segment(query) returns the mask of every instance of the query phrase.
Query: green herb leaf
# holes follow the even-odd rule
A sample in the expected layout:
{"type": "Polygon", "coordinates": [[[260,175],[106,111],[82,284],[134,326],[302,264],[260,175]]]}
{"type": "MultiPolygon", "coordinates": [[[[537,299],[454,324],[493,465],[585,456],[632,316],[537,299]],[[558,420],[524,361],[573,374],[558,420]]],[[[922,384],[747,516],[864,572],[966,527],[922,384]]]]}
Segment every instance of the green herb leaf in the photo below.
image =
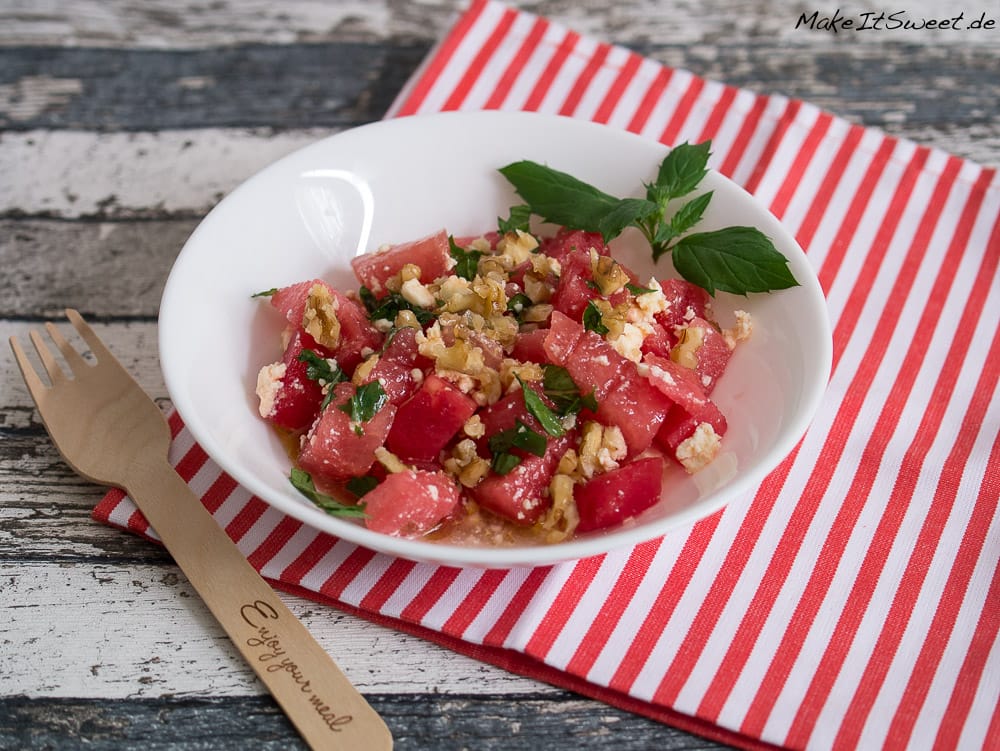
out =
{"type": "Polygon", "coordinates": [[[582,321],[584,328],[588,331],[592,331],[602,336],[609,332],[608,327],[603,324],[601,311],[592,299],[587,305],[583,312],[582,321]]]}
{"type": "Polygon", "coordinates": [[[664,196],[668,199],[684,196],[694,190],[707,173],[707,162],[710,155],[711,141],[707,141],[693,146],[687,143],[676,146],[669,152],[660,165],[655,185],[657,192],[658,203],[662,203],[664,196]]]}
{"type": "Polygon", "coordinates": [[[593,412],[597,412],[598,406],[593,391],[586,395],[582,395],[578,386],[572,378],[567,369],[557,365],[547,364],[543,366],[543,392],[554,404],[558,413],[564,416],[580,412],[582,408],[586,408],[593,412]]]}
{"type": "Polygon", "coordinates": [[[334,385],[347,379],[346,375],[342,371],[336,361],[322,357],[312,349],[303,349],[297,357],[298,361],[307,363],[306,374],[308,379],[318,382],[321,386],[334,385]]]}
{"type": "Polygon", "coordinates": [[[758,229],[751,227],[730,227],[725,229],[688,235],[677,242],[673,249],[673,263],[679,274],[689,281],[702,287],[713,295],[716,289],[737,294],[743,294],[789,288],[798,284],[787,267],[788,261],[758,229]]]}
{"type": "Polygon", "coordinates": [[[544,456],[547,444],[544,436],[536,432],[518,419],[513,428],[497,433],[490,437],[488,441],[489,449],[492,455],[491,467],[496,474],[504,475],[508,473],[521,462],[521,457],[510,453],[511,449],[517,448],[540,457],[544,456]]]}
{"type": "Polygon", "coordinates": [[[450,253],[456,264],[453,270],[455,275],[470,281],[474,279],[478,270],[478,263],[483,254],[481,251],[471,250],[464,249],[457,245],[452,236],[448,237],[450,253]]]}
{"type": "Polygon", "coordinates": [[[278,290],[278,288],[270,288],[272,289],[265,290],[252,294],[250,298],[269,297],[274,295],[278,290]]]}
{"type": "Polygon", "coordinates": [[[525,293],[519,293],[508,299],[507,310],[512,313],[517,321],[521,323],[523,318],[523,314],[525,310],[533,305],[532,301],[525,293]]]}
{"type": "Polygon", "coordinates": [[[550,435],[557,437],[565,436],[565,430],[559,418],[534,390],[523,381],[520,376],[515,376],[521,386],[526,408],[538,421],[544,430],[550,435]]]}
{"type": "Polygon", "coordinates": [[[399,293],[391,292],[378,299],[366,286],[360,286],[359,291],[359,298],[364,305],[371,321],[383,320],[394,321],[398,313],[402,310],[411,310],[422,327],[431,323],[437,318],[434,312],[413,304],[407,300],[399,293]]]}
{"type": "Polygon", "coordinates": [[[320,508],[329,514],[334,516],[352,518],[365,517],[364,506],[344,504],[330,496],[317,490],[309,473],[299,468],[292,468],[289,479],[293,487],[309,499],[320,508]]]}
{"type": "Polygon", "coordinates": [[[633,295],[638,296],[655,292],[655,290],[651,288],[644,287],[630,283],[626,283],[625,287],[630,291],[633,295]]]}
{"type": "Polygon", "coordinates": [[[601,221],[617,207],[620,200],[568,174],[528,160],[524,160],[507,165],[499,170],[531,208],[532,213],[539,215],[545,221],[591,232],[601,232],[601,221]]]}
{"type": "Polygon", "coordinates": [[[357,497],[362,497],[376,487],[379,483],[378,479],[370,475],[356,477],[352,478],[345,483],[345,488],[357,497]]]}
{"type": "Polygon", "coordinates": [[[635,198],[626,198],[618,201],[616,205],[598,221],[598,230],[606,242],[621,234],[625,228],[639,223],[645,220],[658,210],[658,205],[650,200],[635,198]]]}
{"type": "Polygon", "coordinates": [[[375,380],[359,387],[347,402],[338,407],[345,412],[356,425],[355,431],[358,432],[361,424],[370,421],[375,415],[388,401],[388,397],[379,381],[375,380]]]}
{"type": "Polygon", "coordinates": [[[525,232],[529,232],[530,218],[533,213],[530,206],[522,204],[511,207],[508,220],[498,217],[498,230],[502,234],[519,230],[525,232]]]}
{"type": "Polygon", "coordinates": [[[670,223],[671,229],[676,235],[680,235],[690,230],[700,221],[712,198],[714,191],[709,191],[685,203],[671,218],[670,223]]]}

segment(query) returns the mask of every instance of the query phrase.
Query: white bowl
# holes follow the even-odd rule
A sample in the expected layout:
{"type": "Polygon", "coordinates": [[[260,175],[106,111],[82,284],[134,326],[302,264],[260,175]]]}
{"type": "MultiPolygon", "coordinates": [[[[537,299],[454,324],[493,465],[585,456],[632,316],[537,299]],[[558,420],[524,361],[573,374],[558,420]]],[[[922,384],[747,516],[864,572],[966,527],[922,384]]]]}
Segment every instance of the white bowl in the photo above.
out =
{"type": "MultiPolygon", "coordinates": [[[[281,511],[313,527],[374,550],[411,559],[449,565],[499,567],[547,564],[589,556],[652,539],[707,515],[754,488],[795,447],[816,410],[829,377],[832,345],[825,301],[812,268],[792,237],[765,208],[738,186],[713,171],[701,184],[716,193],[699,229],[752,224],[767,234],[785,256],[800,287],[742,298],[720,293],[714,307],[722,325],[730,325],[734,308],[749,310],[755,320],[753,337],[738,348],[712,396],[729,419],[720,457],[693,477],[678,469],[668,473],[661,502],[624,527],[554,545],[486,548],[393,538],[321,512],[289,485],[290,458],[269,426],[258,416],[254,382],[260,365],[279,359],[280,318],[251,293],[320,276],[342,289],[357,287],[349,266],[350,257],[386,244],[407,241],[444,228],[458,237],[495,229],[496,219],[519,201],[497,168],[514,161],[531,158],[572,174],[614,195],[642,195],[642,182],[652,180],[667,149],[658,143],[612,128],[566,118],[524,113],[474,112],[412,117],[375,123],[337,134],[281,159],[241,185],[205,218],[182,249],[168,280],[160,306],[159,341],[163,372],[173,403],[197,441],[220,466],[249,491],[281,511]]],[[[654,267],[642,237],[630,229],[612,244],[615,254],[644,278],[674,276],[667,258],[654,267]]]]}

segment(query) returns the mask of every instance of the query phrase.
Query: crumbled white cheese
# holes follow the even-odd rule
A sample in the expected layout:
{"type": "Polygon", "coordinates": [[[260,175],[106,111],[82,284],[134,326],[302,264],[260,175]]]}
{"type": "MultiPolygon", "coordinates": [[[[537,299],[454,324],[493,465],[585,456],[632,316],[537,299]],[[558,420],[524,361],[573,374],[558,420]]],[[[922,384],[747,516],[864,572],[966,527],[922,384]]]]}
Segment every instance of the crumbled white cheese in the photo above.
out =
{"type": "Polygon", "coordinates": [[[640,362],[642,358],[642,354],[641,347],[646,334],[640,327],[632,323],[625,323],[622,328],[621,334],[609,342],[615,350],[624,357],[636,363],[640,362]]]}
{"type": "Polygon", "coordinates": [[[408,279],[402,283],[400,290],[401,295],[409,302],[423,308],[433,308],[435,305],[435,299],[433,294],[417,279],[408,279]]]}
{"type": "Polygon", "coordinates": [[[730,329],[725,329],[722,333],[725,340],[730,349],[734,349],[739,341],[747,340],[751,335],[753,327],[752,319],[749,313],[743,310],[736,310],[734,313],[736,318],[736,322],[734,327],[730,329]]]}
{"type": "Polygon", "coordinates": [[[694,433],[677,447],[676,454],[677,459],[689,473],[697,472],[712,461],[717,455],[721,445],[721,440],[710,423],[704,422],[698,425],[694,433]]]}
{"type": "Polygon", "coordinates": [[[261,417],[266,418],[273,416],[275,407],[275,401],[281,386],[281,381],[286,371],[286,365],[282,363],[274,363],[261,368],[257,378],[256,393],[260,400],[259,411],[261,417]]]}

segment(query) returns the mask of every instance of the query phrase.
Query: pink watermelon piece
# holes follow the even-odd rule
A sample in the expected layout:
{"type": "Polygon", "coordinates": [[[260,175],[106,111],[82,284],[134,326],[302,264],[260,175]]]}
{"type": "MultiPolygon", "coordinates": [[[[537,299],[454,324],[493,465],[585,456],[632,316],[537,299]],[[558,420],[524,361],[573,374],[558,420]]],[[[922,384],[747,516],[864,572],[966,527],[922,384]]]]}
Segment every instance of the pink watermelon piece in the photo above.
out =
{"type": "Polygon", "coordinates": [[[459,490],[454,481],[441,471],[407,470],[389,475],[363,497],[366,515],[365,524],[371,530],[398,537],[413,538],[423,536],[432,530],[454,511],[460,500],[459,490]]]}
{"type": "Polygon", "coordinates": [[[453,264],[447,234],[443,229],[435,233],[413,241],[394,245],[386,249],[357,256],[351,260],[351,265],[360,283],[379,297],[385,293],[387,280],[399,273],[403,266],[409,263],[419,266],[421,270],[419,280],[425,284],[448,274],[453,264]]]}
{"type": "Polygon", "coordinates": [[[461,429],[464,424],[475,412],[478,406],[474,400],[448,381],[434,374],[426,376],[419,389],[399,407],[394,424],[388,434],[386,446],[404,462],[423,466],[432,465],[438,461],[440,452],[461,429]]]}
{"type": "Polygon", "coordinates": [[[299,466],[315,479],[335,483],[366,474],[375,460],[374,450],[383,445],[396,412],[396,407],[390,404],[385,405],[368,421],[358,426],[352,424],[349,415],[340,409],[356,392],[354,386],[346,381],[335,385],[333,399],[322,412],[305,437],[298,461],[299,466]]]}
{"type": "Polygon", "coordinates": [[[580,517],[577,532],[587,532],[617,526],[654,505],[660,498],[664,461],[659,455],[635,460],[616,469],[594,477],[574,490],[574,498],[580,517]]]}
{"type": "Polygon", "coordinates": [[[422,379],[422,372],[432,364],[430,360],[420,355],[416,341],[416,330],[406,327],[396,331],[369,375],[364,380],[365,384],[378,379],[392,404],[399,405],[411,396],[418,387],[422,379]],[[414,370],[421,372],[415,376],[414,370]]]}

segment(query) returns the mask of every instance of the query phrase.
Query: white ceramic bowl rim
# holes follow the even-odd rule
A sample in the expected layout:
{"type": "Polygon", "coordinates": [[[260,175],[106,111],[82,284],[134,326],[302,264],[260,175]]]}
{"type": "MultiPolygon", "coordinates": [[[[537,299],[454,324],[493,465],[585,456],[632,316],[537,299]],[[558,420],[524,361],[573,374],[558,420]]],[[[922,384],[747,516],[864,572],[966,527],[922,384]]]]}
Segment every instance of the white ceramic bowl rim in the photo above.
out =
{"type": "MultiPolygon", "coordinates": [[[[195,231],[176,260],[161,301],[159,343],[164,376],[172,401],[188,429],[207,454],[244,488],[283,513],[347,541],[396,556],[446,565],[500,567],[544,565],[582,558],[641,543],[702,518],[751,490],[795,448],[819,406],[830,374],[832,343],[824,296],[803,251],[779,222],[738,186],[712,171],[702,184],[716,192],[704,226],[752,223],[768,234],[786,257],[801,287],[746,299],[775,330],[755,331],[769,361],[788,353],[793,375],[784,374],[784,363],[755,386],[794,391],[794,396],[775,393],[768,398],[788,401],[770,438],[748,437],[766,444],[747,465],[693,502],[656,518],[550,546],[468,547],[390,537],[323,513],[288,487],[264,478],[261,460],[247,461],[248,441],[237,451],[241,433],[267,429],[256,413],[252,379],[257,367],[277,358],[261,358],[261,343],[252,340],[251,327],[281,329],[276,322],[261,324],[260,302],[246,302],[252,292],[319,276],[335,275],[347,287],[346,258],[388,242],[401,242],[446,227],[457,235],[488,230],[487,221],[518,201],[494,169],[522,157],[545,161],[621,196],[651,178],[667,147],[612,127],[556,116],[489,111],[425,115],[378,122],[339,133],[293,153],[255,175],[219,203],[195,231]],[[425,170],[430,188],[441,187],[441,205],[421,194],[418,170],[425,170]],[[211,368],[233,367],[240,372],[219,376],[233,381],[215,387],[211,368]],[[470,206],[468,202],[486,200],[487,208],[470,206]],[[635,174],[637,165],[647,165],[643,174],[635,174]]],[[[673,275],[661,262],[657,276],[673,275]]]]}

